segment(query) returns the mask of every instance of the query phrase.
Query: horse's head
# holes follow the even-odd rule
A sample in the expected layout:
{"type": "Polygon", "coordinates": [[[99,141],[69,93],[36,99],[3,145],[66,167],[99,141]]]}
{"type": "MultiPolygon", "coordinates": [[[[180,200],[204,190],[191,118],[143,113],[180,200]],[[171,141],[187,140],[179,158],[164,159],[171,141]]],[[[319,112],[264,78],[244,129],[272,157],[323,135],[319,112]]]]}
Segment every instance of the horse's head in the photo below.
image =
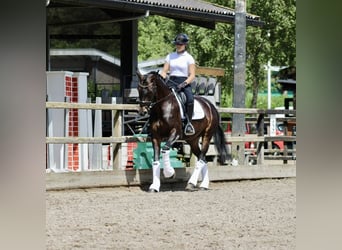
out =
{"type": "Polygon", "coordinates": [[[138,87],[139,97],[140,103],[139,101],[140,106],[139,113],[141,115],[146,115],[148,112],[151,105],[155,100],[156,94],[156,80],[158,76],[158,72],[151,72],[145,75],[142,75],[138,69],[137,74],[138,78],[139,76],[139,82],[138,87]]]}

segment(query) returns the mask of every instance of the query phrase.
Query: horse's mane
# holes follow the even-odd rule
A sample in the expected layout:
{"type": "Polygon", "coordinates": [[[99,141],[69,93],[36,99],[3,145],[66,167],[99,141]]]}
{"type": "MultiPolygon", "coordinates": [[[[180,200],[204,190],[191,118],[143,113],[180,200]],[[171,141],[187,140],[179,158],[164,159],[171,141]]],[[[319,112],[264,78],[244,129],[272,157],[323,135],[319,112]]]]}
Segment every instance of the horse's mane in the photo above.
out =
{"type": "Polygon", "coordinates": [[[166,86],[167,86],[166,81],[159,73],[159,70],[155,71],[151,71],[146,74],[146,76],[151,75],[153,75],[159,80],[166,86]]]}

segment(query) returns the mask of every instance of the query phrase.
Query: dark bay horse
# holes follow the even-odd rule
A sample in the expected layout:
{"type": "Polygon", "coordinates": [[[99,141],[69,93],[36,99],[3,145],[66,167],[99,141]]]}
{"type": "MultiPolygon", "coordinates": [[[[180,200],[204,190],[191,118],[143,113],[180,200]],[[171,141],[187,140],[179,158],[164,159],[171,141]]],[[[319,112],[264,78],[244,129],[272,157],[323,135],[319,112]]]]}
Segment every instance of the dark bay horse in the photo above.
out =
{"type": "Polygon", "coordinates": [[[219,162],[223,164],[230,159],[223,130],[220,125],[219,113],[213,104],[205,98],[199,96],[195,96],[195,110],[197,101],[204,114],[199,118],[193,117],[192,123],[195,130],[195,135],[187,136],[183,133],[182,112],[173,89],[168,87],[159,73],[153,71],[143,76],[138,70],[139,83],[138,88],[140,103],[139,115],[146,115],[149,111],[150,115],[149,120],[151,137],[154,153],[152,168],[153,174],[153,182],[149,188],[149,192],[159,192],[160,186],[160,152],[162,152],[163,167],[164,165],[163,173],[166,178],[172,178],[175,173],[175,169],[171,166],[169,156],[169,150],[178,139],[183,139],[190,145],[192,153],[197,157],[196,165],[187,185],[186,190],[191,191],[197,190],[196,186],[201,173],[202,179],[200,186],[200,190],[207,190],[209,187],[209,180],[208,169],[206,161],[206,155],[212,138],[214,135],[214,142],[219,155],[219,162]],[[161,148],[161,142],[166,142],[162,149],[161,148]],[[202,146],[199,146],[200,138],[202,146]]]}

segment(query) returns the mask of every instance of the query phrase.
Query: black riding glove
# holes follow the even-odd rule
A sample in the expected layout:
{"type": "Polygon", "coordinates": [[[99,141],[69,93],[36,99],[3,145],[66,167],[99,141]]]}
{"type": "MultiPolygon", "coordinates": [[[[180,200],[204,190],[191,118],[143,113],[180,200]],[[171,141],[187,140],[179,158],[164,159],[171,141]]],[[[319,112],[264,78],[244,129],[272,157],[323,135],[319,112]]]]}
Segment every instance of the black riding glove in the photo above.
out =
{"type": "Polygon", "coordinates": [[[177,86],[177,90],[180,91],[187,86],[187,82],[184,81],[184,82],[180,84],[177,86]]]}

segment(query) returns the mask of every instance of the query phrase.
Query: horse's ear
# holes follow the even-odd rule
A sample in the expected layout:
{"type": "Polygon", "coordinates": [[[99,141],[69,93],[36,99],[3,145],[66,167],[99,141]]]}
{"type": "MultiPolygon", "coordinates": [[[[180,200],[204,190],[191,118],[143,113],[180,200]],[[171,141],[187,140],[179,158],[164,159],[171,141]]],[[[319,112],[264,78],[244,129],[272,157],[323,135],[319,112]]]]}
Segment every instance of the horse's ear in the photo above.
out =
{"type": "Polygon", "coordinates": [[[143,80],[143,76],[140,72],[138,68],[136,68],[136,73],[139,78],[140,82],[141,81],[143,80]]]}

